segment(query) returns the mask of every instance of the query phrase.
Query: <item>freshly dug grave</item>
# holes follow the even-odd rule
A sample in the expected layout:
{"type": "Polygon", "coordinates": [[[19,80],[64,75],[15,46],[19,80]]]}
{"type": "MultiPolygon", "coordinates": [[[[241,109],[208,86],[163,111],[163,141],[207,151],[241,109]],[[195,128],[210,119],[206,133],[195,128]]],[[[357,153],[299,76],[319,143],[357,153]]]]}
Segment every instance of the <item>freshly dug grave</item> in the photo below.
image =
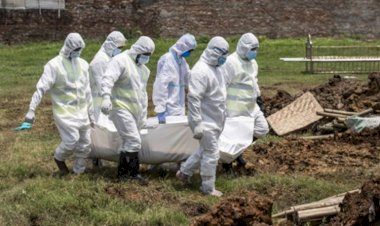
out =
{"type": "MultiPolygon", "coordinates": [[[[326,83],[308,90],[304,90],[304,92],[309,91],[314,95],[323,108],[359,112],[371,107],[376,110],[380,110],[380,73],[371,73],[368,77],[368,82],[358,81],[360,80],[344,79],[339,75],[335,75],[326,83]]],[[[289,104],[297,98],[302,95],[302,93],[293,97],[290,94],[283,90],[279,90],[276,95],[270,98],[265,98],[266,110],[269,116],[270,115],[276,112],[289,104]]]]}
{"type": "Polygon", "coordinates": [[[195,218],[191,225],[248,225],[263,226],[268,225],[272,225],[271,215],[272,209],[272,201],[265,196],[261,196],[253,192],[249,192],[238,197],[230,197],[223,200],[206,213],[195,218]]]}
{"type": "Polygon", "coordinates": [[[340,205],[341,210],[336,217],[331,220],[329,224],[333,226],[338,225],[354,226],[355,225],[379,225],[380,215],[380,177],[366,182],[362,185],[360,193],[356,193],[348,194],[344,197],[343,201],[340,205]],[[377,222],[376,224],[373,222],[377,222]]]}
{"type": "Polygon", "coordinates": [[[253,145],[251,150],[246,150],[243,155],[251,164],[254,169],[248,169],[247,172],[276,172],[282,174],[288,174],[298,172],[308,174],[313,174],[330,172],[334,172],[339,169],[346,168],[357,168],[368,169],[380,163],[380,127],[372,130],[366,129],[360,133],[356,134],[349,132],[337,135],[333,138],[320,140],[286,139],[281,141],[264,144],[253,145]]]}

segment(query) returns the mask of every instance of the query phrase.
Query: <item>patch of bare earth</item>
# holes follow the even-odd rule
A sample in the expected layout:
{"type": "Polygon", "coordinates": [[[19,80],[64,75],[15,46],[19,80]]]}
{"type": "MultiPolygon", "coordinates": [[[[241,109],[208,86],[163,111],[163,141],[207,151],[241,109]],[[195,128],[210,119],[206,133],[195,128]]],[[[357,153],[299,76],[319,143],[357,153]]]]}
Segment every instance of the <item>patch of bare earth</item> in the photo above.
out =
{"type": "Polygon", "coordinates": [[[259,226],[272,225],[271,215],[272,209],[272,201],[266,197],[257,194],[253,192],[250,192],[246,194],[242,194],[239,198],[238,196],[230,197],[223,199],[220,203],[213,207],[206,213],[195,218],[191,225],[255,225],[259,226]]]}

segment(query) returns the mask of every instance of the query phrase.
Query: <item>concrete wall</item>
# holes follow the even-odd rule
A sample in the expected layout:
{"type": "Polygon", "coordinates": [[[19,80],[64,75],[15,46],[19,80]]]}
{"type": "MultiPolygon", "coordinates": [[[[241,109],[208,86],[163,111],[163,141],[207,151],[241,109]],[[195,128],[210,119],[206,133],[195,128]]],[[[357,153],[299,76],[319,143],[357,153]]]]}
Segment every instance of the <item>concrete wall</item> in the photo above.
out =
{"type": "Polygon", "coordinates": [[[190,32],[196,35],[234,35],[250,31],[258,35],[264,35],[271,38],[283,37],[306,36],[307,32],[315,36],[361,36],[367,38],[380,38],[380,0],[312,0],[308,1],[302,0],[74,0],[66,0],[66,9],[61,11],[59,19],[57,10],[42,10],[42,16],[38,10],[10,10],[0,9],[0,41],[7,42],[22,40],[62,40],[68,32],[76,31],[82,34],[84,38],[95,37],[105,37],[110,31],[117,29],[128,35],[137,35],[139,30],[144,34],[154,36],[178,36],[186,32],[190,32]]]}

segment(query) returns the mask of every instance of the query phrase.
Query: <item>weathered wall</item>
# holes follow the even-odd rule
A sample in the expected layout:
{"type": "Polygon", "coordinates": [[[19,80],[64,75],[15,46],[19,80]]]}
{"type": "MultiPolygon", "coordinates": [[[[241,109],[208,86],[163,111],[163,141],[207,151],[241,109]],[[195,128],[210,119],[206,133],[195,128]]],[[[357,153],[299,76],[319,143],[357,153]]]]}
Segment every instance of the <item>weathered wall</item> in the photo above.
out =
{"type": "Polygon", "coordinates": [[[205,1],[199,0],[185,1],[167,0],[159,2],[160,18],[160,23],[165,26],[160,27],[160,34],[165,35],[176,35],[178,30],[183,31],[189,30],[195,33],[216,34],[230,35],[235,34],[239,34],[248,31],[271,37],[285,37],[304,36],[308,33],[323,36],[348,35],[359,35],[380,37],[380,0],[312,0],[308,1],[304,0],[214,0],[205,1]]]}
{"type": "Polygon", "coordinates": [[[58,10],[42,10],[41,16],[38,10],[0,10],[0,40],[7,42],[12,42],[15,40],[51,40],[62,39],[70,32],[75,31],[81,33],[86,38],[99,36],[104,37],[114,29],[118,29],[124,32],[138,26],[135,23],[135,10],[131,0],[122,1],[114,0],[66,0],[66,9],[61,11],[58,18],[58,10]]]}
{"type": "Polygon", "coordinates": [[[285,37],[304,36],[308,33],[318,36],[335,36],[346,35],[374,38],[380,38],[380,0],[309,0],[191,0],[66,0],[66,8],[58,19],[58,12],[53,10],[42,10],[42,16],[38,10],[0,10],[0,40],[7,42],[20,40],[63,39],[68,32],[76,31],[82,34],[85,38],[94,37],[105,37],[112,29],[117,29],[129,35],[139,30],[144,34],[155,36],[177,36],[189,31],[196,35],[230,35],[239,34],[250,31],[258,35],[264,35],[272,38],[279,37],[285,37]]]}

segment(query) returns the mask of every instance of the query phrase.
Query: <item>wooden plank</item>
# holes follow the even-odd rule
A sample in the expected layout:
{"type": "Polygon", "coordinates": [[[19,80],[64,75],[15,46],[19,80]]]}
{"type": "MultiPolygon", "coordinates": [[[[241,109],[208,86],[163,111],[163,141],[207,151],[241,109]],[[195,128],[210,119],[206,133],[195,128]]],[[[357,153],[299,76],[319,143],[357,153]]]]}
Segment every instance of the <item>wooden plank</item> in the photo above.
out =
{"type": "Polygon", "coordinates": [[[373,112],[373,109],[371,108],[368,109],[363,111],[359,113],[355,114],[355,116],[363,116],[367,114],[369,114],[373,112]]]}
{"type": "Polygon", "coordinates": [[[291,132],[304,128],[309,125],[316,121],[320,120],[322,117],[317,115],[316,112],[320,111],[322,113],[323,109],[311,92],[305,92],[302,96],[298,98],[290,104],[279,111],[269,116],[267,120],[273,129],[276,134],[280,136],[285,135],[291,132]]]}
{"type": "Polygon", "coordinates": [[[316,114],[322,116],[326,117],[339,118],[343,118],[346,116],[344,115],[331,113],[318,111],[317,113],[316,111],[316,114]]]}
{"type": "Polygon", "coordinates": [[[326,200],[322,202],[320,201],[304,204],[291,207],[291,209],[272,215],[272,218],[282,218],[290,215],[293,216],[299,211],[308,210],[314,209],[327,207],[332,206],[336,206],[340,204],[343,201],[344,197],[345,196],[342,196],[338,197],[327,199],[326,200]]]}
{"type": "Polygon", "coordinates": [[[331,113],[339,114],[344,115],[350,116],[359,113],[357,112],[351,112],[339,110],[327,109],[328,108],[324,109],[324,112],[331,113]]]}
{"type": "Polygon", "coordinates": [[[331,204],[335,203],[339,204],[344,198],[346,194],[351,193],[355,193],[360,192],[360,189],[357,189],[334,195],[318,201],[310,203],[293,206],[289,209],[285,211],[280,212],[276,214],[272,215],[272,218],[282,218],[290,215],[291,216],[298,210],[303,210],[311,208],[322,207],[328,206],[331,204]]]}
{"type": "Polygon", "coordinates": [[[310,140],[323,139],[333,138],[334,136],[334,134],[326,134],[328,135],[324,135],[310,136],[305,136],[299,138],[310,140]]]}
{"type": "Polygon", "coordinates": [[[306,222],[308,221],[321,219],[325,217],[335,215],[340,212],[340,208],[337,204],[336,206],[332,206],[320,208],[306,210],[298,211],[297,214],[297,222],[300,223],[306,222]]]}
{"type": "Polygon", "coordinates": [[[320,201],[315,202],[306,204],[304,204],[292,207],[295,211],[305,210],[319,208],[325,207],[338,205],[339,204],[343,201],[344,197],[345,196],[341,196],[339,197],[331,198],[327,200],[322,202],[320,201]]]}

